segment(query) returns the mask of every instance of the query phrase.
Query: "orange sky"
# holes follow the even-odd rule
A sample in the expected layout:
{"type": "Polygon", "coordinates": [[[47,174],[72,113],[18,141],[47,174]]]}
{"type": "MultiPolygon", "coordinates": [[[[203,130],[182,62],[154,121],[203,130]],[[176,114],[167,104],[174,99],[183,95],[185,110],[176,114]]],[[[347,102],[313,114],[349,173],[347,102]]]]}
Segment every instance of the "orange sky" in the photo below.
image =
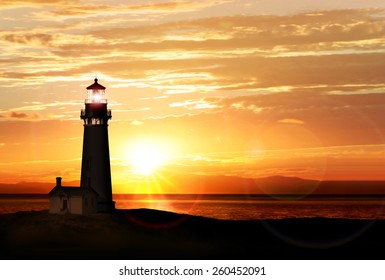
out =
{"type": "MultiPolygon", "coordinates": [[[[54,182],[57,175],[68,181],[79,181],[83,126],[79,116],[86,94],[85,87],[91,84],[96,72],[101,84],[107,87],[107,96],[112,114],[109,129],[113,184],[121,192],[130,192],[127,186],[150,179],[136,171],[130,157],[139,145],[161,152],[162,159],[154,170],[160,177],[168,173],[213,176],[222,175],[252,178],[279,175],[325,180],[385,180],[385,2],[381,0],[299,1],[273,0],[250,1],[244,0],[170,1],[74,0],[7,0],[0,3],[0,123],[0,183],[35,182],[54,182]]],[[[190,192],[174,186],[166,191],[190,192]]]]}

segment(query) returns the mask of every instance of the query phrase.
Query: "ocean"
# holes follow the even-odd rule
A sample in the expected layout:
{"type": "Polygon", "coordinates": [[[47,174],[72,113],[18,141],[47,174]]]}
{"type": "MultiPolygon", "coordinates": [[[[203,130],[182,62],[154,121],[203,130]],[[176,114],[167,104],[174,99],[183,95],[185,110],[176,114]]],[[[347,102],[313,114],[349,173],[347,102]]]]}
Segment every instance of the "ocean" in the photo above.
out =
{"type": "MultiPolygon", "coordinates": [[[[236,220],[265,219],[304,218],[316,217],[331,218],[360,219],[385,219],[385,197],[372,195],[365,196],[361,195],[355,195],[345,196],[340,195],[326,196],[309,196],[305,197],[287,196],[277,196],[273,197],[258,195],[248,195],[208,194],[200,195],[174,194],[162,195],[158,194],[148,195],[139,195],[122,194],[118,195],[114,195],[117,209],[127,209],[148,208],[175,212],[219,219],[236,220]]],[[[20,211],[32,211],[47,210],[49,207],[48,195],[28,194],[0,194],[0,214],[13,213],[20,211]]]]}

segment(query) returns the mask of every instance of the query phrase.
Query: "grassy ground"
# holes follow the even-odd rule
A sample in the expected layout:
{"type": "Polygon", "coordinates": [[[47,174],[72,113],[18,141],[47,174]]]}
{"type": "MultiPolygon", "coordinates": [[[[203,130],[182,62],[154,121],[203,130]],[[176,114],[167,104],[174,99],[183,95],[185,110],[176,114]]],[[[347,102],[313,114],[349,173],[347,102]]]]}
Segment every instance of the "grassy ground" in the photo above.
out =
{"type": "Polygon", "coordinates": [[[225,221],[147,209],[137,209],[135,210],[119,210],[114,213],[96,214],[86,216],[50,214],[46,211],[21,212],[0,216],[0,258],[5,259],[275,259],[380,259],[385,258],[382,254],[385,248],[385,221],[348,220],[336,219],[295,219],[251,221],[225,221]]]}

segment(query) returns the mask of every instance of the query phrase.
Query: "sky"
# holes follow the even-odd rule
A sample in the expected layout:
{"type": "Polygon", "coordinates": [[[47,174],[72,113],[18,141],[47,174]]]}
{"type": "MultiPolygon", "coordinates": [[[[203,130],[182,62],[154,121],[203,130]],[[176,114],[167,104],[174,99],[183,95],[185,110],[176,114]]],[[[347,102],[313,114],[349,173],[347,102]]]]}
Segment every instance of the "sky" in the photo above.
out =
{"type": "Polygon", "coordinates": [[[112,118],[109,124],[110,149],[113,184],[121,192],[130,192],[127,185],[154,179],[155,174],[167,183],[167,174],[253,178],[279,175],[321,180],[385,180],[385,0],[302,1],[270,0],[145,1],[99,0],[1,0],[0,9],[0,183],[37,182],[54,183],[57,176],[62,176],[64,182],[77,182],[80,178],[83,124],[79,116],[86,96],[86,88],[96,76],[105,87],[112,118]]]}

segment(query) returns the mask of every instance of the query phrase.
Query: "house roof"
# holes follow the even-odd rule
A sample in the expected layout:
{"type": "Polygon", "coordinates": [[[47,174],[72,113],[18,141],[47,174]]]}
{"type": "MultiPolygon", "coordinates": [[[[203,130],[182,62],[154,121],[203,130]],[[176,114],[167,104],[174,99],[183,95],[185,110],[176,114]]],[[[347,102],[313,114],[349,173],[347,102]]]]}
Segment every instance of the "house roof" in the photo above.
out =
{"type": "Polygon", "coordinates": [[[94,195],[98,196],[98,194],[95,190],[90,187],[89,188],[69,186],[55,186],[49,193],[49,195],[56,195],[60,193],[63,193],[70,196],[81,196],[85,194],[89,193],[96,194],[94,195]]]}

